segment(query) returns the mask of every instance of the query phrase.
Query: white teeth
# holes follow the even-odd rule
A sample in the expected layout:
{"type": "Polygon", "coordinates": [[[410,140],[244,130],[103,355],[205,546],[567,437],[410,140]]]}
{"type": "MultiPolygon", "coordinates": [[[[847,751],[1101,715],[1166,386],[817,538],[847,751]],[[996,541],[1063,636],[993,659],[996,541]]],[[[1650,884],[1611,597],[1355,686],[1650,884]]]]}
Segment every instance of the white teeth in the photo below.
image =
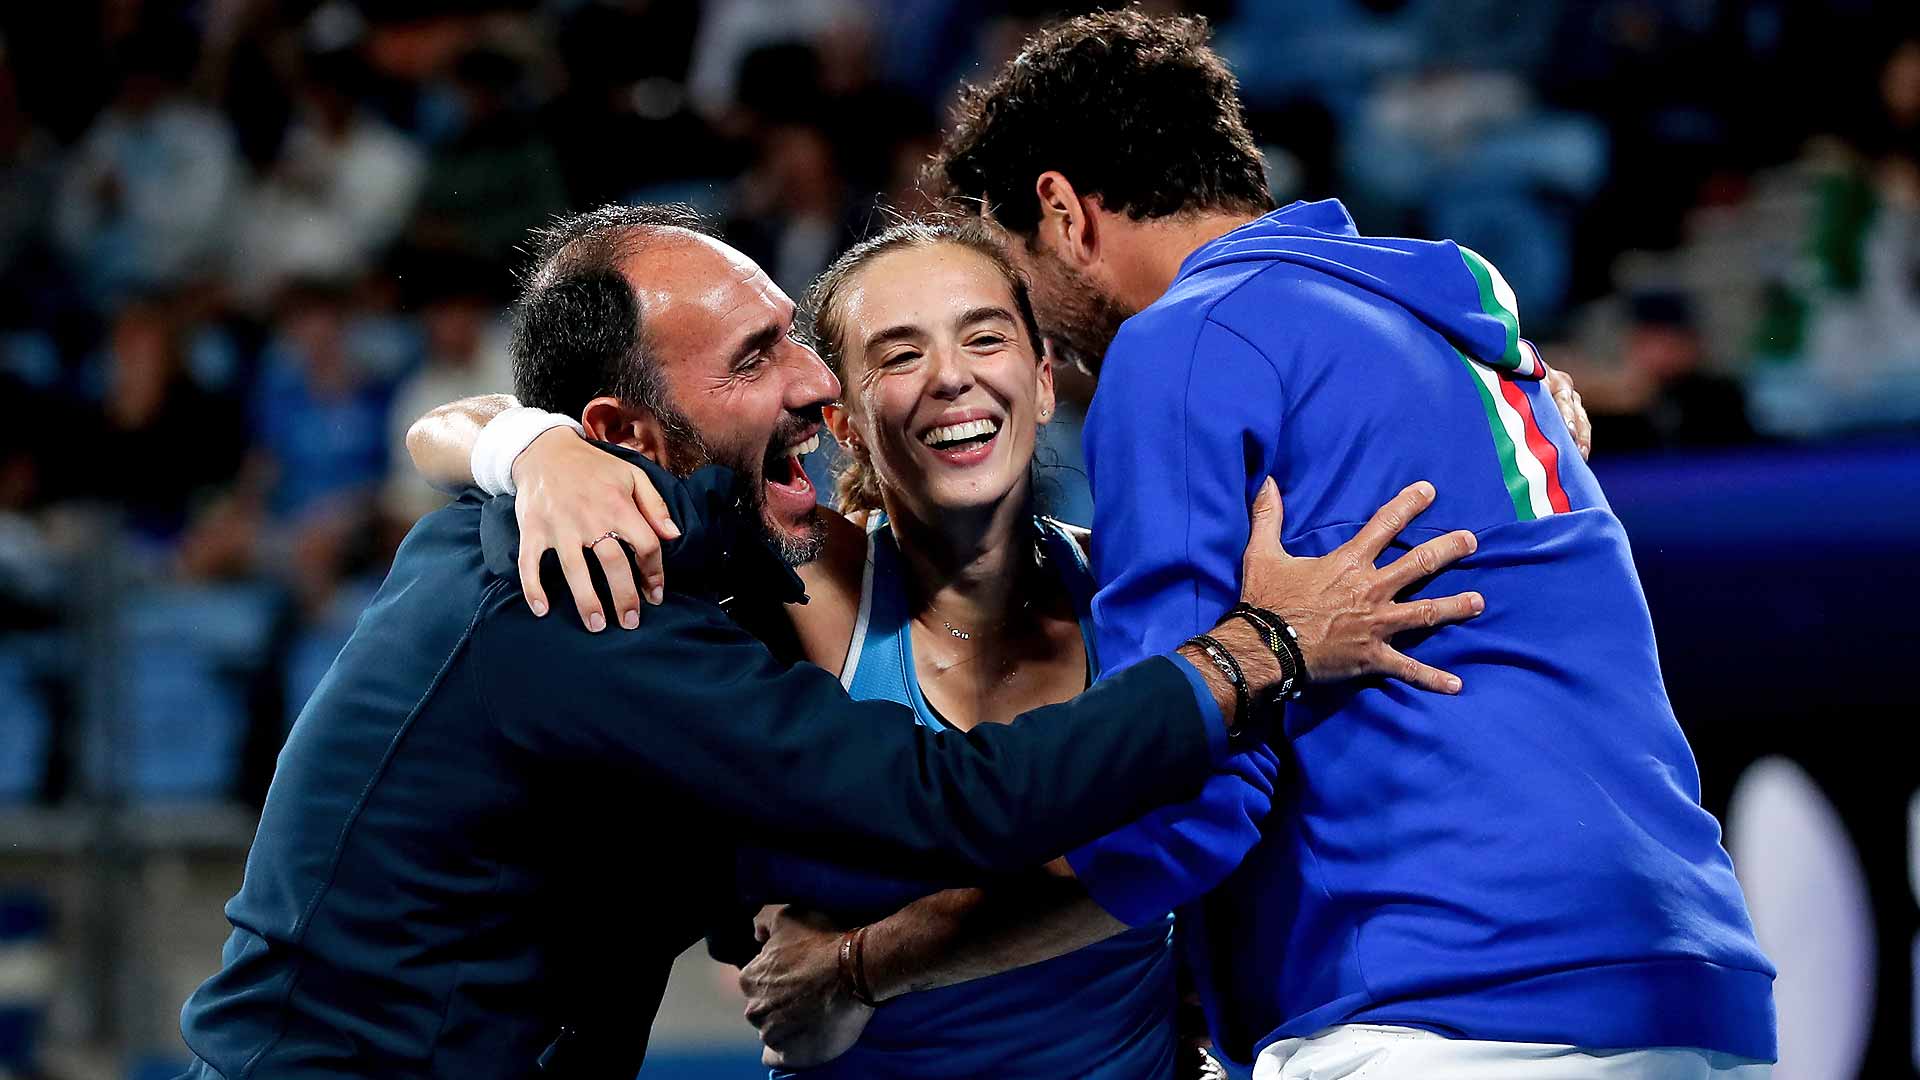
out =
{"type": "Polygon", "coordinates": [[[806,441],[788,447],[786,453],[790,456],[798,457],[807,455],[819,449],[820,443],[820,437],[817,432],[806,441]]]}
{"type": "Polygon", "coordinates": [[[936,428],[923,435],[923,442],[930,446],[934,446],[980,436],[994,434],[999,429],[999,423],[991,419],[980,419],[936,428]]]}

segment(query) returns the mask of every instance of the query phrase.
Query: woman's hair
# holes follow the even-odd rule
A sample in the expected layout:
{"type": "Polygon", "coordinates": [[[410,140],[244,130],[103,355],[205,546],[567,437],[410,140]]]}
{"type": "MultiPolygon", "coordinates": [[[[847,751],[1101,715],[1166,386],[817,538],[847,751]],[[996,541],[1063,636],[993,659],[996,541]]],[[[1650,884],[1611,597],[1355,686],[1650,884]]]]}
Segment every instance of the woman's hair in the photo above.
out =
{"type": "MultiPolygon", "coordinates": [[[[922,217],[905,219],[852,247],[823,272],[808,291],[805,305],[808,329],[814,348],[845,386],[848,381],[844,340],[846,330],[844,304],[849,284],[871,263],[890,252],[951,244],[976,252],[988,260],[1004,278],[1013,295],[1020,320],[1029,337],[1037,361],[1044,347],[1025,281],[1011,263],[994,233],[977,218],[922,217]]],[[[884,508],[871,461],[865,458],[866,451],[843,446],[845,453],[837,476],[837,506],[843,513],[884,508]]]]}

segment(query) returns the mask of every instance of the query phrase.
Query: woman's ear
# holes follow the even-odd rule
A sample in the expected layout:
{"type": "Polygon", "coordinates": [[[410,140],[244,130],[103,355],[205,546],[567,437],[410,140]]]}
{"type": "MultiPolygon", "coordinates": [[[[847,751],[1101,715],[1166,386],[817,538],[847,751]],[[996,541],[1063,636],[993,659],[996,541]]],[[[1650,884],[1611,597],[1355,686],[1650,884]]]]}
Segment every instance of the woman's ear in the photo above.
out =
{"type": "Polygon", "coordinates": [[[851,450],[857,441],[857,437],[852,428],[849,412],[843,404],[831,403],[823,406],[823,420],[833,437],[841,446],[851,450]]]}
{"type": "Polygon", "coordinates": [[[1036,364],[1036,399],[1038,420],[1043,424],[1048,423],[1055,409],[1056,401],[1053,373],[1053,362],[1051,341],[1043,342],[1043,351],[1036,364]]]}

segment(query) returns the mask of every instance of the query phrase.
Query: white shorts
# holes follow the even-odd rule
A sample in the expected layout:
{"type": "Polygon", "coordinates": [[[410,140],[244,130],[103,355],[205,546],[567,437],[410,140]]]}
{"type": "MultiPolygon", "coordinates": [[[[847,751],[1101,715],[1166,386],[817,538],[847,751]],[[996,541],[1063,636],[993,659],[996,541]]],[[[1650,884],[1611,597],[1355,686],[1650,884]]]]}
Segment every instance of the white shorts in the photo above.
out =
{"type": "Polygon", "coordinates": [[[1255,1061],[1254,1080],[1604,1080],[1764,1080],[1772,1075],[1772,1065],[1720,1053],[1686,1048],[1584,1050],[1576,1046],[1450,1039],[1428,1031],[1388,1026],[1355,1024],[1334,1026],[1306,1038],[1283,1040],[1267,1048],[1255,1061]]]}

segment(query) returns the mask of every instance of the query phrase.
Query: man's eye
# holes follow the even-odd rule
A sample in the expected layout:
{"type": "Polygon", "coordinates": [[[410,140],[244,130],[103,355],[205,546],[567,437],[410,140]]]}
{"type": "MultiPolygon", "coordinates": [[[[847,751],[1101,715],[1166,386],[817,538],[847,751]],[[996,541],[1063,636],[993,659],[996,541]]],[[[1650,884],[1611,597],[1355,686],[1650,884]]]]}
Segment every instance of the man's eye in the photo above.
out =
{"type": "Polygon", "coordinates": [[[968,341],[969,347],[982,348],[990,348],[1004,343],[1006,339],[1002,335],[988,333],[976,336],[968,341]]]}

